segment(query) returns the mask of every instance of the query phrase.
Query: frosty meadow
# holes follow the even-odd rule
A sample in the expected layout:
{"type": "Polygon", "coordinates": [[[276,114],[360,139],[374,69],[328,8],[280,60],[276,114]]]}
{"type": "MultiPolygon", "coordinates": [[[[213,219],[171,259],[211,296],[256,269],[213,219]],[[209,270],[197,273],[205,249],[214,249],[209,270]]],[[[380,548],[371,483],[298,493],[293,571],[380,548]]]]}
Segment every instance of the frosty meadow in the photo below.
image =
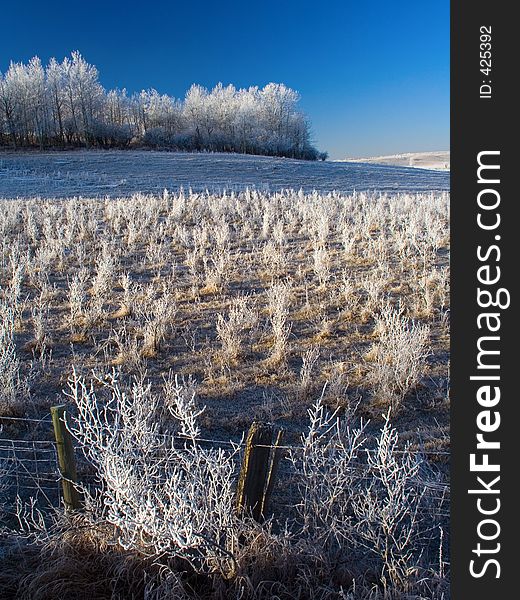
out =
{"type": "Polygon", "coordinates": [[[2,438],[52,441],[49,423],[24,425],[23,418],[45,419],[51,405],[66,401],[79,456],[79,481],[96,482],[81,489],[87,507],[80,515],[45,509],[38,527],[27,494],[17,501],[16,460],[4,462],[4,512],[8,523],[16,513],[33,533],[11,532],[4,541],[18,540],[12,559],[29,556],[31,576],[0,578],[0,585],[42,598],[86,584],[91,568],[105,570],[99,598],[111,588],[140,597],[168,597],[175,589],[190,597],[204,597],[225,586],[225,597],[336,597],[340,591],[353,598],[383,594],[443,597],[446,588],[448,512],[447,458],[449,449],[448,396],[448,196],[444,193],[398,195],[244,191],[220,193],[179,192],[106,199],[13,199],[0,202],[2,237],[2,438]],[[234,500],[241,450],[240,439],[254,417],[284,425],[288,447],[279,469],[285,485],[276,487],[266,521],[261,525],[236,514],[234,500]],[[75,571],[67,581],[42,589],[42,580],[65,568],[75,571]],[[114,573],[128,569],[124,584],[114,573]],[[204,576],[196,586],[190,578],[204,576]]]}

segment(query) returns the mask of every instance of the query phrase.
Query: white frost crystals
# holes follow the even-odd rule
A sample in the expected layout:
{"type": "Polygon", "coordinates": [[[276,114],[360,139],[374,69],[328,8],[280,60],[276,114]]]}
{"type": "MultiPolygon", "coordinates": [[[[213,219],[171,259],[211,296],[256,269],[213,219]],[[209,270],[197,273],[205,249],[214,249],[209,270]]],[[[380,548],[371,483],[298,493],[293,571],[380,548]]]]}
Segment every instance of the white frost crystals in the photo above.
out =
{"type": "Polygon", "coordinates": [[[354,548],[363,548],[381,562],[383,574],[398,586],[403,586],[418,564],[417,548],[423,534],[420,522],[419,512],[424,492],[417,483],[420,464],[418,457],[406,446],[404,451],[399,449],[397,431],[391,426],[388,411],[378,435],[371,443],[367,428],[368,423],[362,421],[356,428],[349,424],[350,417],[339,418],[337,410],[331,413],[324,408],[322,395],[308,411],[310,423],[306,433],[302,435],[303,452],[294,451],[289,455],[296,474],[296,479],[301,500],[297,507],[302,523],[303,537],[314,551],[324,556],[336,556],[342,552],[352,552],[354,548]]]}
{"type": "Polygon", "coordinates": [[[369,380],[374,389],[375,397],[391,406],[395,411],[399,408],[406,394],[416,386],[423,374],[425,358],[430,354],[427,346],[429,338],[430,328],[426,325],[420,325],[403,315],[403,308],[393,308],[390,304],[386,304],[376,318],[376,332],[380,332],[379,343],[374,347],[375,357],[369,372],[369,380]]]}
{"type": "MultiPolygon", "coordinates": [[[[115,371],[103,377],[95,377],[89,385],[75,371],[69,382],[67,396],[76,404],[77,416],[69,421],[69,427],[96,471],[101,490],[91,494],[83,487],[87,507],[95,519],[115,525],[121,546],[164,561],[177,557],[190,562],[197,572],[220,572],[228,577],[236,573],[240,537],[260,532],[252,522],[237,518],[235,510],[238,444],[230,449],[204,448],[196,421],[202,410],[196,406],[194,381],[171,376],[164,381],[167,410],[176,418],[172,426],[162,414],[161,399],[153,393],[150,384],[136,380],[127,390],[115,371]]],[[[408,448],[399,449],[397,431],[390,425],[388,412],[379,433],[372,437],[364,420],[355,426],[352,412],[339,417],[339,411],[326,411],[323,393],[309,410],[309,425],[300,442],[291,448],[287,457],[296,485],[296,519],[284,525],[273,517],[267,521],[265,532],[273,525],[281,526],[279,543],[288,544],[305,559],[325,563],[331,558],[366,549],[380,565],[385,576],[396,585],[404,587],[407,578],[419,568],[421,557],[417,549],[424,532],[419,512],[424,492],[419,480],[420,459],[408,448]]]]}
{"type": "Polygon", "coordinates": [[[68,396],[76,405],[78,414],[70,428],[89,460],[96,469],[101,488],[99,495],[90,495],[84,490],[95,513],[118,528],[121,546],[154,555],[182,556],[203,571],[229,557],[230,538],[235,531],[232,507],[234,494],[235,452],[203,447],[196,441],[197,429],[193,422],[202,411],[196,408],[191,388],[178,378],[167,380],[168,393],[176,398],[170,410],[180,424],[180,431],[187,436],[180,444],[173,432],[168,432],[166,420],[159,418],[160,398],[152,393],[151,386],[136,380],[127,392],[119,382],[115,371],[88,384],[75,372],[69,382],[68,396]]]}
{"type": "Polygon", "coordinates": [[[11,307],[0,301],[0,405],[4,411],[6,409],[12,409],[16,404],[27,392],[27,386],[25,381],[21,379],[19,370],[20,366],[20,362],[17,356],[14,340],[15,316],[15,312],[11,307]]]}

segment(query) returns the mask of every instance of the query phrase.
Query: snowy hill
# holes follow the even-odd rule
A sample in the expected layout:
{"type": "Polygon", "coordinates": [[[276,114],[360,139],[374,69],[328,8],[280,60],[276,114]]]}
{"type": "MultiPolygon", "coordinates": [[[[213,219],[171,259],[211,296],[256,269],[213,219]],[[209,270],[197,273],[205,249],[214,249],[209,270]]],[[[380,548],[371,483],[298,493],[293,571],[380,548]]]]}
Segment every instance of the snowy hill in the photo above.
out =
{"type": "Polygon", "coordinates": [[[408,167],[446,171],[450,170],[450,151],[438,151],[436,152],[425,152],[407,153],[383,156],[363,158],[348,158],[337,162],[354,162],[386,165],[408,167]]]}

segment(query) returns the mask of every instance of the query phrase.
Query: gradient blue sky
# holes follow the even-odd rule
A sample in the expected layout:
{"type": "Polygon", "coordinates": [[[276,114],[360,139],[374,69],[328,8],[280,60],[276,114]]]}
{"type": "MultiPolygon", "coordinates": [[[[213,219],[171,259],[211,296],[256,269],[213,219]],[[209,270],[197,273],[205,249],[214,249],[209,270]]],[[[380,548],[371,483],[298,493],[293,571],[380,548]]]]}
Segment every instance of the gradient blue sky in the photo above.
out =
{"type": "Polygon", "coordinates": [[[220,81],[240,87],[281,81],[302,93],[301,107],[311,118],[315,143],[333,158],[449,149],[449,0],[394,0],[271,1],[251,2],[225,0],[210,2],[75,0],[15,0],[0,4],[0,71],[6,71],[10,61],[26,61],[36,54],[45,62],[52,56],[61,59],[74,50],[79,50],[87,60],[99,67],[101,83],[107,88],[124,87],[131,91],[154,87],[160,92],[181,97],[193,82],[211,87],[220,81]]]}

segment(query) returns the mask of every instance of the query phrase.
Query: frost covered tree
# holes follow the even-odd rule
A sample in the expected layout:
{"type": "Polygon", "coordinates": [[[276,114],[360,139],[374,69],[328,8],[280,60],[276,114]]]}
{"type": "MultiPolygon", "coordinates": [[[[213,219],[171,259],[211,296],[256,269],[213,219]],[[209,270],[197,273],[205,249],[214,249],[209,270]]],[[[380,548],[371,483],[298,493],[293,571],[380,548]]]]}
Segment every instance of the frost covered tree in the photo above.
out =
{"type": "Polygon", "coordinates": [[[153,88],[129,95],[125,89],[105,90],[99,82],[97,69],[83,58],[79,52],[74,52],[60,63],[53,57],[45,68],[37,56],[25,64],[12,62],[4,74],[0,73],[0,145],[22,147],[80,146],[109,147],[146,146],[173,150],[235,152],[313,159],[326,157],[312,146],[309,121],[298,108],[299,94],[283,84],[271,83],[262,88],[237,89],[232,85],[225,86],[220,83],[211,90],[195,84],[188,90],[183,101],[161,94],[153,88]]]}

